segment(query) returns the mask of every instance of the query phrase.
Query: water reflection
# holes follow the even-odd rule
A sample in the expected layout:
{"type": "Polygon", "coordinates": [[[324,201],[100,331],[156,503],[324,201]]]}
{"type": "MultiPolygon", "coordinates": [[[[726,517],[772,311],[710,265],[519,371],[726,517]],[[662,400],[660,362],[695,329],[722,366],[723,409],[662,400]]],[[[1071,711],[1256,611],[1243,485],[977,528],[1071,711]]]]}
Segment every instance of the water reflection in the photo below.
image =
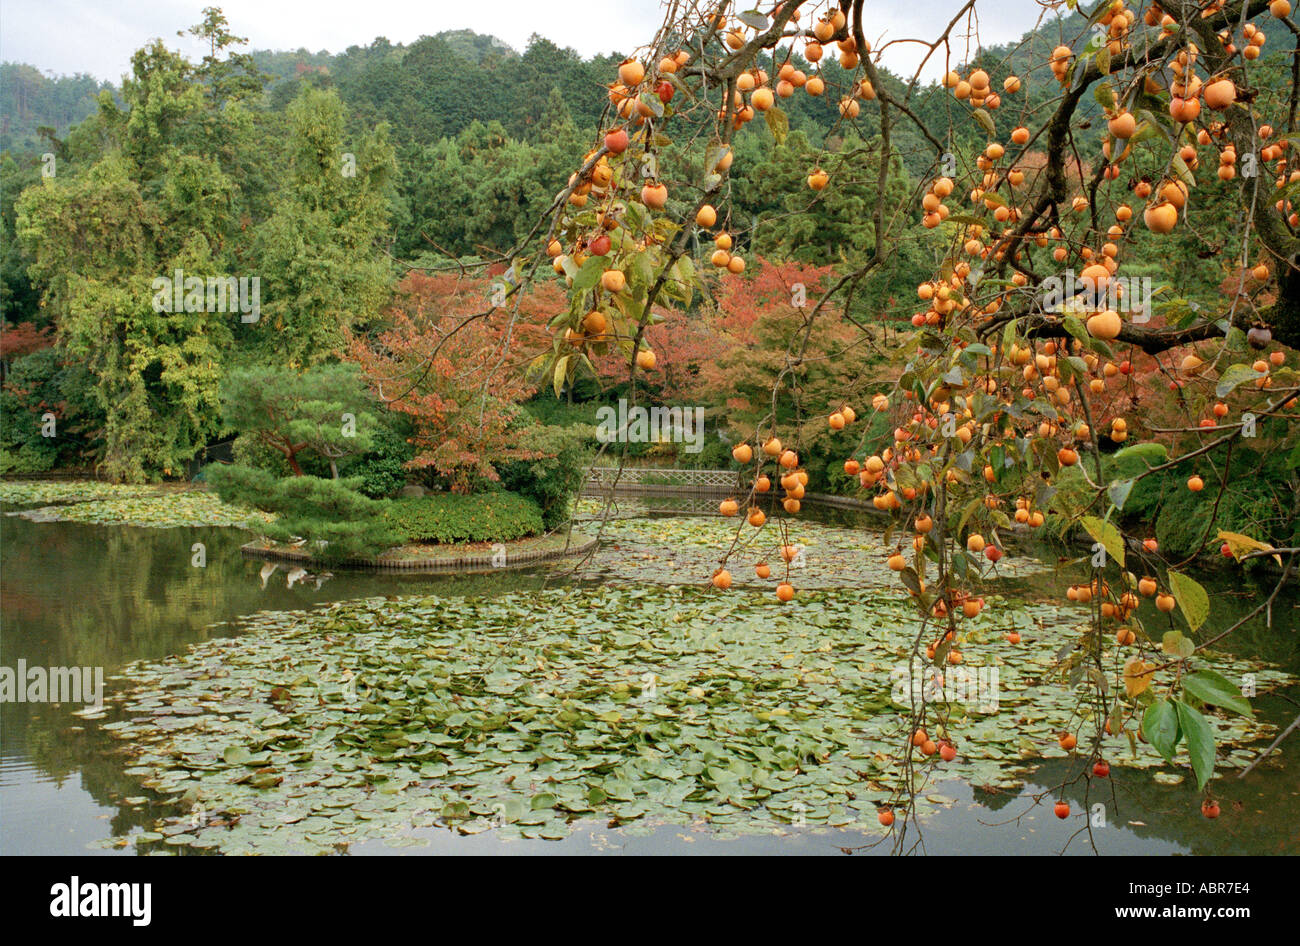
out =
{"type": "MultiPolygon", "coordinates": [[[[108,681],[129,662],[183,653],[190,644],[235,632],[229,621],[257,611],[313,608],[336,600],[402,594],[479,594],[536,589],[546,581],[544,570],[500,571],[478,575],[330,572],[245,559],[238,550],[248,535],[230,529],[147,529],[35,522],[0,516],[0,652],[6,665],[101,666],[108,681]],[[206,545],[206,565],[193,565],[193,543],[206,545]]],[[[1094,832],[1101,853],[1300,853],[1300,769],[1281,754],[1244,780],[1231,779],[1216,787],[1226,815],[1210,827],[1200,816],[1194,784],[1158,785],[1146,774],[1113,767],[1109,784],[1093,781],[1090,796],[1068,760],[1046,762],[1023,793],[991,793],[956,782],[932,787],[955,801],[951,808],[934,813],[923,826],[928,853],[1055,853],[1066,836],[1047,805],[1034,808],[1027,796],[1072,779],[1066,797],[1075,811],[1104,803],[1108,826],[1094,832]]],[[[74,716],[80,705],[6,704],[0,707],[0,852],[86,854],[88,843],[150,826],[160,810],[158,799],[132,776],[122,746],[98,725],[74,716]]],[[[688,829],[663,826],[647,837],[628,837],[592,824],[564,842],[502,842],[487,834],[471,838],[432,828],[416,852],[520,852],[522,845],[549,853],[693,852],[740,853],[780,851],[886,853],[889,846],[865,847],[879,833],[815,829],[789,832],[789,836],[722,840],[688,829]]],[[[1231,649],[1300,671],[1295,595],[1276,604],[1271,629],[1260,619],[1232,636],[1231,649]]],[[[1206,581],[1218,608],[1200,634],[1212,635],[1233,622],[1269,590],[1265,583],[1226,574],[1206,581]]],[[[1025,595],[1061,597],[1079,575],[1067,569],[1022,581],[1025,595]]],[[[1296,707],[1282,695],[1260,698],[1257,711],[1275,722],[1293,719],[1296,707]]],[[[811,516],[838,525],[868,525],[874,521],[843,510],[810,510],[811,516]]],[[[354,846],[353,853],[394,853],[380,843],[354,846]]],[[[1088,853],[1086,839],[1071,846],[1070,853],[1088,853]]],[[[1054,561],[1061,552],[1046,548],[1042,553],[1054,561]]]]}

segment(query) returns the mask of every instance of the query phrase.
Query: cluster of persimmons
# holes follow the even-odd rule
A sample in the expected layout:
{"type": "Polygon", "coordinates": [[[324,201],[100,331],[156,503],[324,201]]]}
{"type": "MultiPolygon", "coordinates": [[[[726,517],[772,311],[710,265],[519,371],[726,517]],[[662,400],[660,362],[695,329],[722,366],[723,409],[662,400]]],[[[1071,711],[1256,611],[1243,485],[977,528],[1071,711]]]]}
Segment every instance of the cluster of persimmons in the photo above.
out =
{"type": "MultiPolygon", "coordinates": [[[[996,117],[1015,109],[1030,78],[1009,74],[996,82],[985,68],[947,69],[939,84],[989,137],[966,173],[933,174],[920,193],[916,221],[950,236],[948,253],[934,275],[914,288],[920,305],[910,320],[921,340],[907,349],[903,378],[884,392],[864,378],[862,398],[893,434],[847,445],[843,468],[894,521],[886,561],[937,629],[926,655],[940,663],[961,663],[959,618],[975,618],[985,609],[979,579],[1004,556],[1002,535],[1045,526],[1049,510],[1040,507],[1037,488],[1076,475],[1098,496],[1105,494],[1097,438],[1120,444],[1141,428],[1109,395],[1134,369],[1118,346],[1135,340],[1121,268],[1139,225],[1159,240],[1184,226],[1203,168],[1225,183],[1245,176],[1240,148],[1250,144],[1251,181],[1286,228],[1300,228],[1300,216],[1282,191],[1300,179],[1293,145],[1257,113],[1245,63],[1260,57],[1266,35],[1255,23],[1226,23],[1212,37],[1218,48],[1206,57],[1203,37],[1153,2],[1140,11],[1114,0],[1090,24],[1088,45],[1058,45],[1042,64],[1062,91],[1084,78],[1098,83],[1100,159],[1092,184],[1077,160],[1070,177],[1063,152],[1042,157],[1051,122],[1031,132],[1028,108],[999,136],[996,117]],[[1066,273],[1075,285],[1063,310],[1035,308],[1034,291],[1048,274],[1066,273]],[[1073,182],[1065,200],[1044,198],[1062,177],[1073,182]],[[927,563],[938,566],[938,587],[926,583],[927,563]],[[1167,118],[1151,113],[1151,98],[1166,103],[1167,118]]],[[[731,133],[795,95],[822,96],[830,91],[819,67],[833,51],[851,82],[838,101],[842,122],[857,120],[866,101],[888,106],[861,30],[838,5],[776,5],[785,29],[765,32],[766,15],[709,13],[671,35],[696,37],[680,48],[622,62],[608,92],[614,121],[574,175],[545,249],[572,290],[574,309],[559,321],[558,352],[622,339],[635,368],[653,370],[656,355],[641,342],[647,289],[700,280],[669,247],[692,227],[714,242],[709,261],[719,273],[742,274],[746,263],[714,195],[732,166],[731,133]],[[683,88],[713,126],[701,186],[681,188],[692,210],[671,219],[668,188],[654,160],[657,142],[683,88]],[[772,73],[753,64],[761,48],[777,54],[787,38],[812,73],[787,60],[772,73]],[[709,69],[748,54],[752,63],[721,82],[705,83],[709,69]],[[595,264],[599,279],[582,276],[595,264]]],[[[734,448],[733,457],[747,472],[748,496],[721,502],[720,515],[744,519],[737,528],[764,529],[774,498],[788,517],[798,514],[810,483],[795,443],[783,443],[774,421],[734,448]]],[[[1157,575],[1105,574],[1097,567],[1091,581],[1070,587],[1066,596],[1109,624],[1117,646],[1140,645],[1132,620],[1144,596],[1166,615],[1179,604],[1157,575]]],[[[1263,329],[1253,329],[1248,396],[1264,397],[1287,360],[1263,329]]],[[[1189,345],[1169,369],[1172,388],[1211,389],[1226,363],[1208,363],[1189,345]]],[[[1261,293],[1274,278],[1278,260],[1254,239],[1243,271],[1261,293]]],[[[789,567],[798,554],[782,522],[777,550],[786,567],[774,591],[783,603],[795,598],[789,567]]],[[[1231,430],[1230,407],[1219,394],[1191,433],[1231,430]]],[[[912,745],[925,756],[956,757],[954,745],[916,728],[912,745]]],[[[848,436],[859,417],[848,403],[829,405],[828,429],[848,436]]],[[[816,193],[836,185],[821,164],[808,168],[806,186],[816,193]]],[[[725,591],[734,581],[724,556],[710,583],[725,591]]],[[[1288,18],[1289,0],[1272,0],[1269,15],[1288,18]]],[[[772,565],[761,559],[751,566],[762,581],[773,577],[772,565]]],[[[1223,3],[1212,1],[1191,16],[1216,17],[1223,3]]],[[[1097,756],[1092,774],[1104,778],[1110,766],[1097,756]]],[[[1193,474],[1186,488],[1199,493],[1207,483],[1193,474]]],[[[1075,735],[1064,734],[1061,747],[1073,751],[1075,735]]],[[[1156,540],[1145,539],[1144,552],[1157,553],[1156,540]]]]}

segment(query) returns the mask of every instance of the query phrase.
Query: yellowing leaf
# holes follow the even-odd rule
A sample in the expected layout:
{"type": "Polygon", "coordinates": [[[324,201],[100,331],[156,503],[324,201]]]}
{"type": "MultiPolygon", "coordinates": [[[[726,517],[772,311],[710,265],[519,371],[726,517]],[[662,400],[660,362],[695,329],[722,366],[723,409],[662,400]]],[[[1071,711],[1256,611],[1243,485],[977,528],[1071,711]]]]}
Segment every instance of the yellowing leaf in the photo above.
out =
{"type": "MultiPolygon", "coordinates": [[[[1239,561],[1249,552],[1260,551],[1271,551],[1273,546],[1245,535],[1220,530],[1217,537],[1228,546],[1234,558],[1239,561]]],[[[1282,563],[1280,555],[1276,554],[1272,556],[1280,567],[1282,563]]]]}
{"type": "Polygon", "coordinates": [[[1189,657],[1193,654],[1195,647],[1194,642],[1179,631],[1174,630],[1164,633],[1162,639],[1162,650],[1171,656],[1185,658],[1189,657]]]}
{"type": "Polygon", "coordinates": [[[1190,629],[1194,631],[1200,627],[1208,616],[1210,608],[1208,594],[1200,584],[1187,576],[1170,569],[1168,575],[1172,591],[1188,623],[1190,629]]]}
{"type": "Polygon", "coordinates": [[[1156,665],[1145,663],[1140,657],[1134,656],[1129,659],[1124,666],[1123,677],[1126,693],[1129,698],[1134,698],[1149,688],[1153,678],[1153,671],[1156,665]]]}
{"type": "Polygon", "coordinates": [[[1093,539],[1104,547],[1108,555],[1122,568],[1125,563],[1125,548],[1122,536],[1114,525],[1094,517],[1083,517],[1079,522],[1093,539]]]}

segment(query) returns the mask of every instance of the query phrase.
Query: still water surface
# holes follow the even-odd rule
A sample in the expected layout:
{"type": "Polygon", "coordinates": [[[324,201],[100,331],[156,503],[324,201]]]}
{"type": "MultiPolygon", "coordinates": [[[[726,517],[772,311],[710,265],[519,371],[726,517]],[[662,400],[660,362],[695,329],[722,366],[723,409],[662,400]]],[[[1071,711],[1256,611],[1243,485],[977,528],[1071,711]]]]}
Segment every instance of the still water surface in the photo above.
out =
{"type": "MultiPolygon", "coordinates": [[[[234,632],[227,622],[256,611],[299,609],[351,598],[406,594],[490,594],[542,586],[542,574],[516,571],[477,576],[419,576],[339,572],[318,587],[310,582],[288,587],[283,568],[262,582],[262,563],[244,559],[238,551],[248,534],[232,529],[155,529],[33,522],[0,515],[0,660],[6,666],[103,666],[106,678],[131,661],[183,653],[189,644],[234,632]],[[207,566],[192,566],[192,545],[205,545],[207,566]]],[[[119,741],[71,714],[80,706],[7,703],[0,706],[0,854],[134,853],[88,849],[96,841],[147,827],[161,811],[125,769],[119,741]]],[[[1111,769],[1119,815],[1109,806],[1108,826],[1092,833],[1102,854],[1300,854],[1300,741],[1293,741],[1278,765],[1262,767],[1243,780],[1221,779],[1216,790],[1225,814],[1213,824],[1200,817],[1195,785],[1160,786],[1141,772],[1111,769]]],[[[469,837],[438,827],[413,832],[427,845],[402,848],[400,853],[546,854],[703,853],[888,854],[878,835],[811,827],[788,830],[787,835],[718,839],[705,832],[667,825],[644,837],[632,837],[593,821],[563,841],[496,840],[491,832],[469,837]]],[[[988,795],[955,780],[932,787],[957,803],[924,819],[921,850],[931,854],[1047,854],[1060,852],[1068,835],[1047,804],[1032,808],[1026,798],[1067,777],[1072,760],[1046,762],[1021,794],[988,795]]],[[[1300,605],[1294,597],[1277,604],[1271,630],[1258,621],[1233,636],[1233,648],[1300,674],[1300,605]]],[[[1263,586],[1228,578],[1209,579],[1216,611],[1206,634],[1225,626],[1259,599],[1263,586]]],[[[1283,698],[1256,701],[1264,717],[1284,724],[1294,718],[1298,707],[1283,698]]],[[[1060,593],[1071,577],[1041,579],[1027,592],[1060,593]]],[[[399,853],[378,841],[351,845],[353,855],[399,853]]],[[[1077,838],[1068,853],[1092,853],[1086,838],[1077,838]]],[[[1082,803],[1082,788],[1067,796],[1076,812],[1082,803]]],[[[839,524],[853,521],[849,514],[823,512],[839,524]]]]}

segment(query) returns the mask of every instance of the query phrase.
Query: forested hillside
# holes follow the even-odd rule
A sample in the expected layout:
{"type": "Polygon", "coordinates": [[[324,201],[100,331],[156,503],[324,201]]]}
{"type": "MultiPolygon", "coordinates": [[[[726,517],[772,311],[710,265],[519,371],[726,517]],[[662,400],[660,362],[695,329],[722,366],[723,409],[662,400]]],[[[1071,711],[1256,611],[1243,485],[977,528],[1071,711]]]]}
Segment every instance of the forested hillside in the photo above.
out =
{"type": "Polygon", "coordinates": [[[112,90],[112,85],[84,74],[52,78],[30,65],[6,62],[0,65],[0,150],[26,154],[46,150],[47,140],[42,137],[40,129],[44,127],[60,136],[96,111],[99,93],[112,90]]]}
{"type": "MultiPolygon", "coordinates": [[[[386,122],[397,165],[391,193],[391,250],[407,260],[425,255],[479,258],[508,250],[556,194],[572,154],[590,146],[607,103],[600,92],[621,55],[588,59],[537,35],[521,53],[492,36],[452,30],[402,45],[383,39],[342,51],[255,51],[248,55],[264,81],[264,95],[246,103],[271,129],[304,87],[334,90],[342,103],[346,132],[353,137],[386,122]],[[472,214],[439,214],[435,205],[448,196],[477,210],[472,214]]],[[[781,103],[790,135],[779,149],[766,124],[750,125],[737,134],[738,171],[733,193],[734,230],[745,232],[760,218],[770,221],[753,235],[756,250],[812,262],[831,260],[819,247],[845,246],[845,234],[865,238],[867,222],[853,219],[853,191],[826,198],[811,212],[778,196],[823,147],[846,152],[879,133],[878,110],[868,101],[850,128],[843,122],[834,97],[802,95],[781,103]]],[[[27,65],[4,64],[2,89],[6,161],[2,170],[4,233],[11,236],[14,193],[36,178],[36,155],[53,149],[72,159],[78,154],[70,128],[96,111],[100,91],[120,95],[114,86],[83,76],[49,79],[27,65]],[[42,125],[52,129],[53,141],[36,133],[42,125]]],[[[995,81],[1067,38],[1086,32],[1084,17],[1075,13],[1047,20],[1019,42],[982,51],[973,64],[988,63],[995,81]]],[[[910,123],[895,128],[891,144],[898,155],[900,200],[936,157],[934,145],[910,123]]],[[[17,257],[6,257],[2,289],[10,323],[36,317],[17,257]]],[[[928,127],[950,127],[953,99],[937,84],[913,93],[910,108],[928,127]]],[[[1036,83],[1019,107],[1027,114],[1044,107],[1052,90],[1036,83]]],[[[848,75],[833,58],[819,65],[828,86],[845,83],[848,75]]],[[[978,130],[967,126],[961,139],[942,143],[957,153],[977,147],[978,130]]],[[[901,95],[906,79],[882,71],[882,78],[901,95]]],[[[806,72],[813,68],[796,52],[789,61],[806,72]]],[[[1264,23],[1269,36],[1286,33],[1281,23],[1264,23]]],[[[1276,74],[1280,92],[1289,79],[1281,64],[1276,74]]],[[[1090,99],[1083,107],[1096,115],[1100,108],[1090,99]]],[[[98,133],[88,126],[79,135],[88,140],[98,133]]],[[[1216,287],[1218,279],[1206,279],[1200,289],[1216,287]]]]}
{"type": "MultiPolygon", "coordinates": [[[[284,28],[330,9],[300,0],[228,18],[215,6],[179,35],[171,12],[99,11],[66,40],[148,24],[116,85],[9,63],[0,72],[0,465],[6,653],[33,648],[0,683],[23,722],[4,728],[5,763],[31,802],[0,831],[64,845],[93,823],[100,853],[353,854],[426,844],[432,853],[527,853],[568,838],[564,852],[778,851],[792,853],[1116,852],[1160,855],[1299,852],[1295,759],[1300,621],[1300,28],[1290,0],[958,0],[903,9],[859,0],[651,0],[484,5],[475,24],[516,36],[505,17],[544,14],[554,33],[509,45],[463,26],[464,5],[413,5],[399,43],[375,34],[389,11],[363,5],[345,19],[367,45],[311,51],[284,28]],[[616,17],[631,49],[569,48],[616,17]],[[245,27],[284,41],[252,51],[245,27]]],[[[1131,916],[1250,918],[1248,883],[1118,882],[1095,870],[1080,916],[1131,916]]],[[[1027,891],[991,872],[990,889],[1019,912],[1027,891]]],[[[1039,871],[1046,909],[1062,912],[1060,879],[1039,871]]]]}

